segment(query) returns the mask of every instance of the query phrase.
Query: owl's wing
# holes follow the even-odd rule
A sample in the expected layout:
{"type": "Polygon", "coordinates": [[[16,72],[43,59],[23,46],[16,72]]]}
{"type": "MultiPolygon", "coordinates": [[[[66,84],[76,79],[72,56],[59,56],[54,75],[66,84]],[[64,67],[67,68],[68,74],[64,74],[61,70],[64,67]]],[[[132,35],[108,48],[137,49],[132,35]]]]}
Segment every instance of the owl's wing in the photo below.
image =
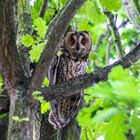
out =
{"type": "MultiPolygon", "coordinates": [[[[59,56],[56,54],[50,67],[49,66],[48,76],[50,85],[52,85],[56,84],[56,79],[58,67],[60,60],[61,55],[59,56]]],[[[63,40],[61,44],[59,44],[59,51],[57,52],[61,51],[59,52],[63,52],[63,47],[64,45],[63,40]]]]}
{"type": "Polygon", "coordinates": [[[72,119],[77,113],[77,109],[78,110],[80,109],[82,104],[83,94],[84,93],[80,92],[75,95],[73,95],[67,98],[63,98],[60,102],[55,103],[54,101],[51,105],[53,105],[53,110],[50,112],[49,117],[49,121],[54,127],[54,128],[58,129],[62,129],[64,127],[69,124],[69,123],[72,119]]]}
{"type": "Polygon", "coordinates": [[[50,85],[54,85],[56,82],[57,69],[59,64],[60,57],[56,55],[49,69],[48,74],[49,81],[50,85]]]}

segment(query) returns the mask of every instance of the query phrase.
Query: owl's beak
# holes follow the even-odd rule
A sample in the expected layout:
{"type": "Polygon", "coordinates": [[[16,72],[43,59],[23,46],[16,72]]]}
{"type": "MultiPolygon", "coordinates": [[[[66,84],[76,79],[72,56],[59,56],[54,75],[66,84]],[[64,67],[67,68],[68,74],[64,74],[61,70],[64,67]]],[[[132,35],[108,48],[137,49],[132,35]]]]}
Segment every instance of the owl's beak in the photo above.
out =
{"type": "Polygon", "coordinates": [[[80,47],[80,45],[78,43],[76,46],[76,50],[79,51],[80,47]]]}
{"type": "Polygon", "coordinates": [[[76,50],[79,51],[80,47],[76,47],[76,50]]]}

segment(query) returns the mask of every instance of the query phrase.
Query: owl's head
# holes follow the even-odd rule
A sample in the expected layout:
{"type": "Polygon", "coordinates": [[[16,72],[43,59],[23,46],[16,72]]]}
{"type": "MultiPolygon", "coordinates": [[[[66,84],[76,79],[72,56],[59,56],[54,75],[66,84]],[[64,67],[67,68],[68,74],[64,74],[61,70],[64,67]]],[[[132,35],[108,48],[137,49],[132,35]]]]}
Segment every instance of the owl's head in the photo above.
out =
{"type": "Polygon", "coordinates": [[[84,31],[71,31],[73,32],[68,32],[65,37],[64,40],[64,48],[71,57],[75,59],[83,58],[88,57],[89,52],[90,53],[92,45],[92,42],[91,37],[88,32],[84,31]]]}

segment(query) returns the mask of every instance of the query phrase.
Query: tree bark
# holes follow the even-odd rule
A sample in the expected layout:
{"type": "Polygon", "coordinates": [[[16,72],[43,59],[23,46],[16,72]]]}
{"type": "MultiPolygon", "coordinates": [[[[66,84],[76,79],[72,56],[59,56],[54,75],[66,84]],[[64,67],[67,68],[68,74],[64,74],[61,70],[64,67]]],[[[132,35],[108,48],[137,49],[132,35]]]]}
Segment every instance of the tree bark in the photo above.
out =
{"type": "Polygon", "coordinates": [[[24,78],[24,73],[19,59],[17,50],[16,45],[16,13],[17,5],[16,0],[10,0],[12,1],[6,0],[4,1],[0,1],[0,69],[2,70],[2,74],[3,74],[6,87],[6,88],[11,89],[15,86],[15,84],[19,82],[20,80],[24,78]]]}
{"type": "Polygon", "coordinates": [[[58,130],[57,134],[58,140],[80,140],[80,137],[81,129],[78,125],[77,121],[74,119],[73,120],[70,124],[70,125],[67,126],[61,130],[58,130]]]}
{"type": "Polygon", "coordinates": [[[140,31],[140,2],[139,4],[138,0],[122,0],[124,6],[127,12],[129,20],[133,23],[133,24],[137,29],[139,33],[140,31]]]}
{"type": "Polygon", "coordinates": [[[44,113],[46,114],[42,115],[41,127],[40,132],[41,132],[40,135],[40,140],[57,140],[57,130],[54,129],[52,125],[48,122],[48,113],[44,113]]]}
{"type": "Polygon", "coordinates": [[[20,60],[21,60],[25,75],[27,76],[25,77],[29,77],[31,76],[30,67],[30,61],[31,63],[29,56],[28,48],[27,48],[23,45],[21,43],[22,37],[27,34],[31,34],[32,32],[32,21],[31,17],[30,10],[29,0],[18,0],[17,15],[17,22],[18,20],[17,27],[17,40],[16,40],[19,52],[20,60]]]}
{"type": "MultiPolygon", "coordinates": [[[[19,2],[18,4],[16,0],[7,0],[3,1],[0,1],[0,6],[1,4],[0,11],[0,41],[0,68],[4,77],[5,85],[5,89],[6,87],[9,96],[10,102],[9,121],[8,130],[8,134],[7,139],[10,140],[30,140],[34,139],[38,140],[39,139],[39,135],[36,130],[38,130],[39,126],[38,122],[36,118],[36,108],[33,110],[29,104],[27,102],[27,95],[26,97],[27,90],[28,80],[26,76],[25,77],[25,72],[20,61],[19,54],[17,50],[16,40],[17,28],[16,29],[17,21],[17,5],[22,1],[17,1],[19,2]]],[[[27,3],[25,4],[28,4],[28,0],[27,3]]]]}

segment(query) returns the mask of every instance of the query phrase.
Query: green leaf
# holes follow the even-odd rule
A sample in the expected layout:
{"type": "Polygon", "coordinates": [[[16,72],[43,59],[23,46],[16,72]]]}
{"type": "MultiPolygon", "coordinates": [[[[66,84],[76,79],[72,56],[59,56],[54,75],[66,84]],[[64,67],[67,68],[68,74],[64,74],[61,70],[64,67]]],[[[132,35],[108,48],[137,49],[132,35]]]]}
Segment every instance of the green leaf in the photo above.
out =
{"type": "Polygon", "coordinates": [[[33,46],[32,48],[33,49],[29,51],[30,57],[32,61],[37,62],[38,62],[38,61],[43,50],[46,43],[41,43],[43,44],[38,44],[37,46],[33,46]]]}
{"type": "Polygon", "coordinates": [[[4,114],[0,114],[0,119],[5,118],[9,117],[8,116],[8,113],[2,113],[4,114]]]}
{"type": "Polygon", "coordinates": [[[47,26],[46,25],[46,21],[39,17],[40,18],[35,19],[33,25],[33,29],[37,31],[38,35],[44,39],[46,34],[47,26]]]}
{"type": "Polygon", "coordinates": [[[114,95],[112,91],[112,88],[110,86],[108,82],[99,82],[99,84],[96,84],[92,90],[91,88],[92,92],[93,93],[90,93],[90,91],[87,93],[91,94],[93,94],[91,95],[98,98],[107,99],[105,100],[109,99],[112,99],[113,101],[114,95]]]}
{"type": "Polygon", "coordinates": [[[103,110],[97,112],[93,119],[92,118],[92,122],[101,122],[106,120],[107,119],[108,119],[114,115],[115,115],[120,111],[116,108],[111,108],[103,110]]]}
{"type": "Polygon", "coordinates": [[[54,15],[55,15],[55,9],[48,9],[46,13],[45,14],[44,18],[47,24],[48,23],[49,24],[51,20],[52,20],[54,15]]]}
{"type": "Polygon", "coordinates": [[[93,52],[92,51],[89,55],[89,59],[92,60],[94,60],[96,57],[95,53],[93,52]]]}
{"type": "Polygon", "coordinates": [[[2,87],[4,83],[3,82],[2,76],[0,74],[0,92],[2,88],[2,87]]]}
{"type": "Polygon", "coordinates": [[[112,11],[116,12],[121,8],[122,4],[121,0],[99,0],[102,6],[108,10],[108,11],[112,11]]]}
{"type": "Polygon", "coordinates": [[[23,36],[22,37],[21,43],[26,47],[29,47],[33,45],[34,45],[35,42],[32,36],[28,34],[27,34],[23,36]]]}
{"type": "Polygon", "coordinates": [[[92,23],[98,23],[102,22],[101,23],[105,21],[105,17],[98,5],[97,1],[93,0],[95,1],[87,1],[84,6],[83,6],[75,17],[79,19],[80,23],[79,21],[79,25],[81,23],[83,24],[86,23],[85,25],[87,24],[88,26],[88,24],[92,26],[92,23]],[[84,22],[81,22],[82,20],[84,22]]]}
{"type": "Polygon", "coordinates": [[[104,131],[106,131],[106,134],[105,139],[108,140],[112,140],[113,137],[113,140],[127,140],[125,136],[125,134],[127,130],[127,124],[125,124],[126,115],[122,114],[116,114],[118,115],[114,115],[111,119],[110,122],[107,127],[106,127],[104,131]]]}
{"type": "Polygon", "coordinates": [[[134,136],[135,140],[139,140],[140,136],[139,129],[140,131],[140,120],[139,116],[137,116],[133,115],[130,120],[129,128],[130,127],[132,131],[132,133],[134,136]]]}
{"type": "Polygon", "coordinates": [[[94,22],[98,22],[96,23],[100,22],[100,23],[105,21],[105,17],[100,8],[99,7],[98,3],[95,1],[93,3],[93,7],[90,9],[88,8],[89,11],[87,12],[91,15],[90,16],[94,22]],[[94,13],[94,14],[93,15],[93,13],[94,13]]]}
{"type": "Polygon", "coordinates": [[[112,69],[110,74],[109,72],[109,77],[108,75],[109,79],[111,79],[113,81],[118,80],[122,80],[128,76],[129,76],[129,70],[125,70],[121,67],[123,66],[118,66],[113,68],[112,69]]]}
{"type": "Polygon", "coordinates": [[[129,70],[122,70],[124,69],[120,66],[113,68],[111,73],[109,74],[110,84],[112,88],[113,92],[113,93],[118,100],[125,102],[127,102],[128,105],[131,105],[131,107],[134,107],[140,100],[139,101],[140,97],[139,91],[140,87],[139,82],[131,75],[130,74],[129,70]]]}
{"type": "MultiPolygon", "coordinates": [[[[39,101],[41,104],[41,114],[43,114],[47,112],[50,108],[50,103],[44,100],[44,97],[42,96],[40,91],[34,91],[32,95],[33,95],[35,99],[39,101]]],[[[46,92],[46,94],[47,94],[47,93],[46,92]]]]}
{"type": "Polygon", "coordinates": [[[49,84],[49,80],[46,76],[43,82],[43,86],[47,86],[48,88],[49,84]]]}
{"type": "Polygon", "coordinates": [[[50,111],[50,103],[45,101],[42,103],[41,104],[41,114],[43,114],[47,112],[49,109],[50,111]]]}
{"type": "Polygon", "coordinates": [[[34,4],[31,8],[31,12],[32,18],[33,20],[37,18],[38,18],[40,11],[42,7],[43,0],[35,0],[34,4]]]}
{"type": "Polygon", "coordinates": [[[39,100],[37,101],[43,102],[44,101],[44,97],[42,95],[41,97],[41,92],[39,91],[34,91],[32,94],[36,100],[39,100]]]}
{"type": "Polygon", "coordinates": [[[83,108],[78,114],[77,118],[79,125],[85,127],[93,125],[92,123],[91,125],[91,116],[93,109],[91,108],[83,108]]]}
{"type": "Polygon", "coordinates": [[[34,96],[37,96],[41,95],[41,92],[39,91],[35,91],[31,94],[34,96]]]}
{"type": "Polygon", "coordinates": [[[12,115],[12,119],[15,121],[20,122],[25,122],[29,121],[29,118],[25,117],[13,116],[12,115]]]}

